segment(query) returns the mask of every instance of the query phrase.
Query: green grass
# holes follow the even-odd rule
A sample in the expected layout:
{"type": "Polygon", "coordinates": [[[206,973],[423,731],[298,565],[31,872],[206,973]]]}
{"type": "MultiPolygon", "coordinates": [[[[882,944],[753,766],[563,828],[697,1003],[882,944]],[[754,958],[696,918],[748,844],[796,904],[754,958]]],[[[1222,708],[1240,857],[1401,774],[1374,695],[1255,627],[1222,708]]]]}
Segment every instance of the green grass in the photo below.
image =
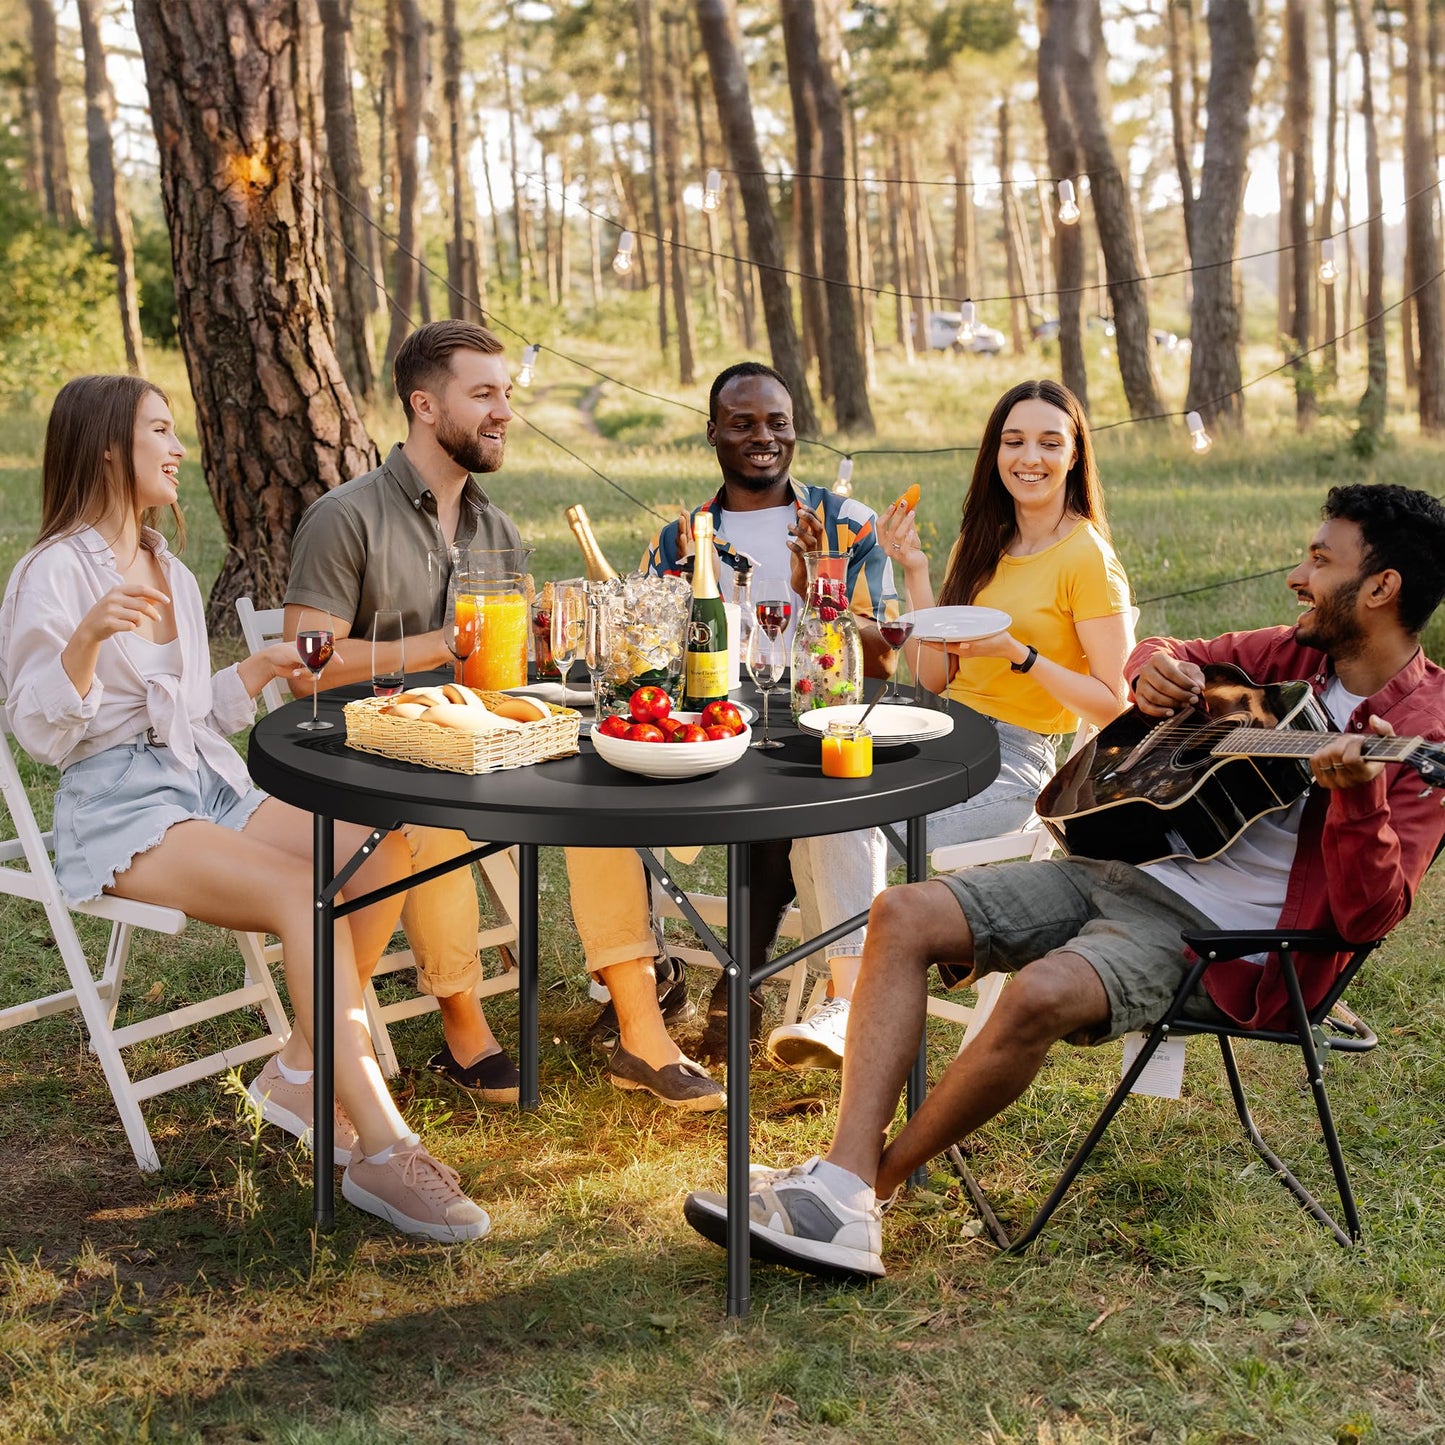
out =
{"type": "MultiPolygon", "coordinates": [[[[678,1208],[687,1188],[721,1183],[726,1128],[721,1117],[684,1119],[607,1086],[579,1040],[590,1016],[559,856],[544,854],[542,1111],[474,1108],[420,1068],[437,1039],[434,1017],[397,1027],[401,1107],[494,1215],[494,1234],[477,1247],[413,1246],[342,1204],[333,1236],[310,1237],[307,1161],[272,1129],[254,1132],[218,1081],[165,1095],[146,1110],[164,1165],[160,1176],[139,1176],[77,1020],[56,1018],[0,1035],[0,1146],[7,1169],[0,1229],[0,1437],[6,1440],[383,1441],[743,1440],[1072,1442],[1423,1441],[1445,1435],[1445,1252],[1438,1223],[1445,1206],[1440,1100],[1445,1096],[1445,882],[1436,877],[1351,1000],[1383,1036],[1374,1055],[1331,1063],[1331,1090],[1366,1221],[1366,1249],[1348,1256],[1305,1219],[1241,1144],[1217,1060],[1196,1040],[1181,1102],[1132,1101],[1038,1249],[1021,1262],[997,1257],[957,1185],[943,1172],[887,1217],[888,1280],[870,1289],[832,1289],[757,1268],[752,1321],[732,1327],[722,1317],[723,1257],[688,1231],[678,1208]]],[[[1250,437],[1196,461],[1177,433],[1107,432],[1100,448],[1116,541],[1141,600],[1294,562],[1329,483],[1366,478],[1439,489],[1440,452],[1396,417],[1396,440],[1368,464],[1351,457],[1346,417],[1328,412],[1310,438],[1294,436],[1288,391],[1273,382],[1252,392],[1250,437]]],[[[573,372],[552,356],[522,410],[659,511],[707,496],[715,476],[695,418],[573,372]]],[[[972,1141],[973,1164],[1010,1222],[1022,1219],[1086,1127],[1118,1063],[1118,1050],[1057,1050],[1026,1097],[972,1141]]],[[[579,570],[563,507],[584,500],[613,563],[634,566],[656,522],[521,425],[489,490],[535,546],[539,578],[579,570]]],[[[882,447],[971,443],[998,391],[1048,362],[934,358],[910,371],[885,356],[874,398],[882,447]]],[[[121,1018],[209,994],[239,973],[233,945],[214,930],[197,927],[139,951],[121,1018]]],[[[836,1105],[835,1079],[754,1071],[753,1156],[791,1161],[825,1145],[836,1105]]],[[[1300,1072],[1279,1049],[1243,1052],[1264,1128],[1311,1183],[1327,1184],[1300,1072]]],[[[1142,627],[1190,635],[1287,619],[1294,611],[1279,576],[1143,605],[1142,627]]],[[[858,457],[856,493],[878,506],[918,479],[941,558],[972,457],[858,457]]],[[[0,572],[33,537],[42,422],[0,417],[0,572]]],[[[43,916],[10,905],[0,910],[0,1007],[63,986],[43,916]]],[[[626,350],[565,338],[554,343],[655,391],[676,391],[626,350]]],[[[193,503],[191,562],[208,586],[223,554],[214,514],[193,503]]],[[[217,1024],[149,1050],[148,1068],[217,1046],[231,1030],[217,1024]]],[[[181,369],[173,357],[156,360],[190,427],[181,369]]],[[[1117,388],[1101,384],[1092,406],[1100,421],[1124,414],[1117,388]]],[[[827,481],[832,457],[804,448],[798,473],[827,481]]],[[[935,1068],[957,1047],[954,1030],[933,1026],[935,1068]]],[[[30,768],[36,811],[47,816],[51,777],[30,768]]],[[[511,999],[488,1010],[505,1040],[516,1033],[511,999]]],[[[718,860],[708,853],[686,876],[719,886],[718,860]]],[[[204,498],[194,448],[182,487],[204,498]]],[[[1170,397],[1182,393],[1183,365],[1167,358],[1170,397]]],[[[391,415],[372,420],[383,447],[397,431],[391,415]]],[[[1245,375],[1273,364],[1261,350],[1245,375]]]]}

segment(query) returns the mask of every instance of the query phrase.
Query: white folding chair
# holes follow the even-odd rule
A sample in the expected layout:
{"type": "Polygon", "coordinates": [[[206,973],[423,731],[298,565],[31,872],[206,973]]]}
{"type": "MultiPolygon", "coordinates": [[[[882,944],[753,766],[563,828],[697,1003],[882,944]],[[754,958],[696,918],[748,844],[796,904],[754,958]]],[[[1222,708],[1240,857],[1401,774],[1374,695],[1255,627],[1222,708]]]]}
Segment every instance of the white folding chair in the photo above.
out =
{"type": "Polygon", "coordinates": [[[74,1009],[80,1012],[140,1169],[157,1171],[161,1164],[140,1108],[144,1100],[278,1051],[289,1035],[289,1025],[267,966],[243,945],[246,986],[120,1027],[114,1025],[135,929],[174,935],[186,928],[187,916],[180,911],[106,895],[72,909],[63,900],[52,865],[53,833],[40,831],[9,743],[9,733],[0,714],[0,792],[16,836],[0,844],[0,894],[41,905],[70,982],[68,989],[0,1010],[0,1031],[74,1009]],[[259,1008],[267,1029],[261,1036],[145,1077],[133,1077],[121,1053],[131,1046],[193,1027],[229,1012],[259,1008]],[[73,915],[100,918],[111,925],[101,977],[95,978],[73,915]]]}
{"type": "MultiPolygon", "coordinates": [[[[479,865],[491,905],[501,922],[480,930],[477,940],[479,950],[496,949],[503,963],[502,973],[480,976],[474,993],[480,999],[517,989],[519,977],[513,950],[517,938],[518,894],[519,886],[514,849],[486,857],[479,865]]],[[[416,966],[411,949],[399,949],[383,956],[364,994],[368,1023],[379,1064],[387,1077],[395,1076],[401,1069],[386,1026],[437,1008],[436,998],[418,993],[383,1004],[375,993],[375,979],[416,966]]],[[[249,597],[237,598],[236,606],[246,646],[251,654],[283,638],[284,608],[256,609],[249,597]]],[[[249,959],[253,956],[271,964],[282,958],[280,944],[254,935],[238,935],[249,959]]],[[[263,688],[261,697],[269,711],[281,706],[286,700],[280,681],[274,679],[263,688]]]]}

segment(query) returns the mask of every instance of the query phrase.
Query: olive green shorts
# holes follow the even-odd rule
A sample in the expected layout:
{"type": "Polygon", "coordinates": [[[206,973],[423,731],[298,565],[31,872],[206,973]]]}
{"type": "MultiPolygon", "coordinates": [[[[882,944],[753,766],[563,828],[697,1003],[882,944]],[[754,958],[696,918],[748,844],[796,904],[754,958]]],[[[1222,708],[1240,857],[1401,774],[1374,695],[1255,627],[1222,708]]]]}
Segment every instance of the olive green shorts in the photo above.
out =
{"type": "MultiPolygon", "coordinates": [[[[999,971],[1013,972],[1053,951],[1068,951],[1083,957],[1098,974],[1110,1003],[1108,1028],[1073,1042],[1097,1043],[1152,1026],[1163,1015],[1193,962],[1185,954],[1180,931],[1215,928],[1215,924],[1180,896],[1133,865],[1111,861],[1067,858],[976,867],[937,878],[955,894],[973,932],[973,976],[999,971]]],[[[1217,1022],[1225,1018],[1200,987],[1184,1005],[1181,1016],[1217,1022]]],[[[940,967],[945,984],[956,986],[965,977],[958,966],[940,967]]]]}

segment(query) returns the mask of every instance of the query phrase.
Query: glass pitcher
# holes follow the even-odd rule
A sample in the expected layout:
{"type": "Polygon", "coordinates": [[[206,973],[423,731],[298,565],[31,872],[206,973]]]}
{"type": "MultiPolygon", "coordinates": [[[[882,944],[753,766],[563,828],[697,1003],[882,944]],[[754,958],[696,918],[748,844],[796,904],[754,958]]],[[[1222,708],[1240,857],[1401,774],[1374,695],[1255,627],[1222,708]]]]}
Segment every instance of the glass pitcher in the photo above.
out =
{"type": "Polygon", "coordinates": [[[862,700],[863,652],[857,624],[847,604],[847,552],[818,551],[806,554],[807,589],[791,647],[791,710],[794,721],[803,713],[815,708],[856,703],[862,700]]]}
{"type": "Polygon", "coordinates": [[[530,548],[494,549],[472,549],[452,548],[452,563],[459,595],[474,596],[478,625],[478,644],[466,662],[463,680],[469,687],[501,691],[526,685],[528,648],[533,581],[529,570],[530,548]]]}

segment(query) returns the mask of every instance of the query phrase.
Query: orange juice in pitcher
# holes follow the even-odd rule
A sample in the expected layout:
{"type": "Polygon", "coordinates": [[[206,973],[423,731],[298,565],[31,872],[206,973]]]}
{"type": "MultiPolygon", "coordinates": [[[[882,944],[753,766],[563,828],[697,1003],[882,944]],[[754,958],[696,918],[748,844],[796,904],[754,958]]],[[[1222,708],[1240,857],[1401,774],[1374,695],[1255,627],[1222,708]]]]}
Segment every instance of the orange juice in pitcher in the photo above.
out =
{"type": "Polygon", "coordinates": [[[528,600],[523,592],[484,587],[476,595],[479,634],[476,647],[465,666],[465,683],[473,688],[499,690],[524,686],[527,681],[527,658],[530,612],[528,600]]]}

